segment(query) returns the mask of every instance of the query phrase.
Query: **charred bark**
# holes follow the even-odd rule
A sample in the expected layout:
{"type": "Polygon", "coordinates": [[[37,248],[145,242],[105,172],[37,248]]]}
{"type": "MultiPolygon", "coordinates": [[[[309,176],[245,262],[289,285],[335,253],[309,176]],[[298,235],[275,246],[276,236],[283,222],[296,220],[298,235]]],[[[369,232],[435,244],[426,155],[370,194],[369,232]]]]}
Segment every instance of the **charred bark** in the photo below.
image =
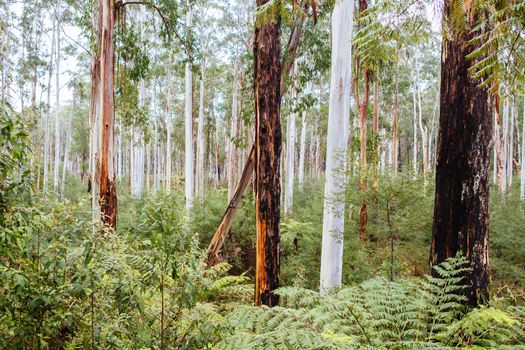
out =
{"type": "MultiPolygon", "coordinates": [[[[255,305],[276,306],[280,298],[272,292],[279,287],[280,251],[280,195],[281,191],[280,176],[280,163],[282,143],[280,116],[281,90],[280,92],[281,71],[280,54],[280,17],[273,22],[265,23],[255,29],[254,44],[254,79],[256,122],[255,152],[256,188],[256,267],[255,290],[255,305]]],[[[257,7],[265,4],[268,0],[256,0],[257,7]]]]}
{"type": "MultiPolygon", "coordinates": [[[[488,90],[477,86],[481,81],[470,76],[468,70],[472,62],[466,58],[480,44],[472,45],[468,42],[479,33],[471,30],[479,15],[472,14],[473,8],[468,8],[467,23],[469,27],[460,33],[453,33],[450,39],[443,41],[442,51],[440,113],[440,122],[437,155],[435,205],[431,253],[431,266],[441,263],[446,259],[460,253],[469,259],[471,271],[464,274],[468,286],[464,292],[470,305],[488,299],[489,267],[488,255],[489,217],[489,177],[492,122],[488,90]]],[[[451,18],[451,0],[446,0],[444,21],[451,18]]]]}

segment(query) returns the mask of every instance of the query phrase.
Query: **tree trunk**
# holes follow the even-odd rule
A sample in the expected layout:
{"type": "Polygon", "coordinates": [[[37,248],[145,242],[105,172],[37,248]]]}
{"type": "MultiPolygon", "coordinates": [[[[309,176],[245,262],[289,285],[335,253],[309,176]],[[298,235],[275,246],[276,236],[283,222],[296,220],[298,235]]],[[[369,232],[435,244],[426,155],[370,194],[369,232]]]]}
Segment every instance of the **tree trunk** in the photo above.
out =
{"type": "Polygon", "coordinates": [[[200,200],[202,204],[204,200],[204,180],[205,176],[204,157],[204,92],[205,70],[205,62],[203,59],[201,67],[201,77],[200,81],[199,102],[198,128],[197,133],[197,154],[196,177],[196,195],[200,200]]]}
{"type": "Polygon", "coordinates": [[[502,152],[502,164],[501,183],[502,181],[501,187],[501,191],[504,195],[507,191],[508,183],[508,177],[507,173],[508,169],[508,121],[509,117],[508,103],[507,99],[505,97],[503,105],[503,129],[502,152]]]}
{"type": "Polygon", "coordinates": [[[47,189],[49,176],[50,164],[49,165],[50,157],[50,136],[51,114],[51,84],[53,72],[53,59],[55,58],[56,32],[56,22],[57,21],[53,20],[52,25],[52,42],[49,66],[49,71],[47,89],[47,108],[45,128],[44,145],[44,163],[43,188],[44,198],[47,194],[47,189]]]}
{"type": "Polygon", "coordinates": [[[379,107],[378,84],[376,79],[373,83],[373,93],[374,97],[373,110],[373,131],[375,150],[374,168],[374,172],[373,187],[376,192],[378,188],[379,164],[381,152],[379,133],[379,107]]]}
{"type": "Polygon", "coordinates": [[[523,115],[523,119],[521,145],[521,177],[520,196],[521,200],[525,201],[525,94],[524,96],[524,100],[523,107],[524,105],[523,115]]]}
{"type": "Polygon", "coordinates": [[[305,163],[306,141],[307,126],[306,123],[306,111],[303,111],[301,121],[301,130],[300,149],[299,160],[298,181],[298,185],[300,190],[302,190],[304,185],[305,163]]]}
{"type": "MultiPolygon", "coordinates": [[[[56,95],[55,106],[55,136],[54,163],[53,184],[53,188],[56,199],[59,195],[59,175],[60,153],[60,32],[58,20],[57,19],[56,42],[56,58],[55,62],[56,70],[56,84],[55,91],[56,95]]],[[[59,12],[59,9],[56,10],[59,12]]]]}
{"type": "MultiPolygon", "coordinates": [[[[255,29],[254,42],[254,76],[256,125],[255,130],[255,167],[256,175],[255,179],[256,195],[255,211],[256,215],[256,262],[255,285],[255,305],[276,306],[280,298],[272,292],[279,287],[280,255],[280,197],[281,191],[280,178],[281,146],[282,138],[280,120],[281,93],[280,89],[281,73],[280,16],[275,21],[263,23],[255,29]]],[[[264,5],[269,0],[256,0],[257,7],[264,5]]]]}
{"type": "Polygon", "coordinates": [[[231,227],[234,218],[244,193],[249,184],[253,174],[255,162],[255,149],[253,146],[250,152],[241,177],[236,189],[230,201],[227,209],[224,214],[220,224],[217,229],[209,245],[208,250],[207,265],[211,266],[222,261],[222,257],[220,255],[222,247],[231,227]]]}
{"type": "Polygon", "coordinates": [[[95,53],[92,72],[91,121],[92,133],[91,137],[92,153],[92,162],[91,175],[93,203],[95,218],[99,215],[103,223],[109,227],[116,228],[117,214],[117,197],[115,185],[114,152],[114,56],[113,36],[115,25],[115,9],[113,0],[98,0],[98,46],[99,50],[95,53]]]}
{"type": "MultiPolygon", "coordinates": [[[[165,121],[166,127],[166,140],[165,163],[165,190],[169,193],[171,189],[172,167],[172,161],[171,157],[172,149],[171,141],[172,125],[172,107],[173,101],[172,97],[173,93],[173,79],[171,70],[173,65],[169,64],[167,75],[168,79],[167,100],[167,105],[165,121]]],[[[171,53],[169,62],[171,63],[171,53]]]]}
{"type": "Polygon", "coordinates": [[[234,64],[233,86],[232,93],[232,104],[231,127],[231,135],[228,143],[229,149],[228,160],[228,198],[229,202],[233,198],[238,180],[238,171],[239,151],[237,145],[239,134],[239,93],[240,61],[236,60],[234,64]]]}
{"type": "MultiPolygon", "coordinates": [[[[469,45],[470,40],[480,32],[471,30],[479,19],[477,15],[468,17],[467,22],[468,28],[461,33],[451,33],[451,39],[445,39],[442,45],[440,116],[440,123],[436,175],[435,206],[430,262],[432,267],[459,253],[463,254],[469,261],[471,271],[464,273],[469,287],[464,291],[470,304],[475,304],[480,300],[486,300],[488,296],[489,268],[488,255],[490,144],[492,132],[492,121],[488,90],[478,87],[480,80],[471,78],[467,70],[472,64],[466,57],[481,44],[469,45]]],[[[452,15],[452,0],[445,0],[444,20],[450,20],[452,15]]],[[[471,13],[472,8],[468,8],[466,13],[471,13]]]]}
{"type": "Polygon", "coordinates": [[[515,110],[515,105],[514,100],[513,98],[509,101],[510,119],[510,124],[508,148],[508,159],[507,163],[508,167],[507,173],[508,177],[508,188],[510,189],[512,188],[513,180],[514,158],[514,132],[515,110]]]}
{"type": "Polygon", "coordinates": [[[393,121],[393,139],[392,144],[393,152],[392,150],[393,156],[393,174],[395,178],[397,176],[399,159],[399,152],[398,129],[398,85],[399,67],[399,63],[396,63],[395,84],[394,106],[393,121]]]}
{"type": "Polygon", "coordinates": [[[417,133],[417,110],[416,91],[417,87],[414,85],[412,93],[413,101],[413,138],[412,159],[413,173],[414,177],[416,177],[418,173],[417,162],[418,140],[417,133]]]}
{"type": "MultiPolygon", "coordinates": [[[[193,118],[192,114],[193,110],[192,95],[192,74],[190,62],[187,62],[185,68],[185,203],[186,213],[188,216],[193,204],[194,184],[194,159],[193,136],[193,118]]],[[[187,3],[186,25],[188,30],[191,30],[192,22],[192,11],[190,2],[188,0],[187,3]]]]}
{"type": "Polygon", "coordinates": [[[346,178],[344,171],[346,167],[349,132],[349,120],[351,85],[351,44],[353,20],[353,1],[349,0],[336,1],[332,16],[332,36],[329,115],[327,141],[326,174],[323,221],[323,229],[320,280],[320,291],[326,291],[332,288],[341,286],[343,249],[346,178]]]}
{"type": "MultiPolygon", "coordinates": [[[[294,185],[295,167],[295,145],[296,133],[295,112],[291,112],[287,119],[286,151],[285,185],[284,213],[288,216],[292,214],[294,185]]],[[[295,108],[296,90],[296,83],[297,65],[295,62],[292,69],[292,82],[291,91],[292,109],[295,108]]]]}

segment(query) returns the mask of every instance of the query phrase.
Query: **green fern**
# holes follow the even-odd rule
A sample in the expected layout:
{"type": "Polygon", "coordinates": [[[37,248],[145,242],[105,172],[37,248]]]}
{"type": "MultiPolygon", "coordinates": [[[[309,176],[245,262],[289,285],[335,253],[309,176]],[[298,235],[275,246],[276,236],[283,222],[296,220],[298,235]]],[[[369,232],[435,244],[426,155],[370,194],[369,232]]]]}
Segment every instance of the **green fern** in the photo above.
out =
{"type": "Polygon", "coordinates": [[[227,328],[232,334],[218,344],[218,349],[447,349],[458,346],[475,346],[490,348],[503,344],[518,344],[522,342],[524,333],[519,318],[525,316],[524,308],[504,310],[493,307],[481,307],[468,312],[463,305],[464,273],[468,271],[466,259],[459,257],[450,259],[435,267],[435,274],[424,279],[409,279],[392,282],[382,278],[371,279],[355,287],[345,288],[323,295],[308,289],[285,287],[277,291],[281,298],[281,306],[272,308],[247,306],[237,307],[227,318],[227,328]]]}

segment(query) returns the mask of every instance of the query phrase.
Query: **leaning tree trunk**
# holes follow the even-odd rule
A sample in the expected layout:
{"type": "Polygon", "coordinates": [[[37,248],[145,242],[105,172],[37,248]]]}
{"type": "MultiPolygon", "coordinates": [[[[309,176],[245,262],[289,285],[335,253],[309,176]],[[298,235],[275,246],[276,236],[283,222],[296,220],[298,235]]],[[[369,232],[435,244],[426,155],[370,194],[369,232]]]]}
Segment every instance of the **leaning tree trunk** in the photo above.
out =
{"type": "MultiPolygon", "coordinates": [[[[472,62],[465,57],[480,45],[468,45],[469,41],[480,32],[466,29],[461,33],[452,33],[450,39],[444,39],[442,46],[440,116],[440,120],[436,175],[435,205],[431,252],[431,266],[441,263],[446,259],[460,253],[469,259],[471,271],[464,273],[469,287],[464,291],[470,304],[475,304],[480,300],[486,300],[488,296],[489,271],[488,250],[490,148],[492,131],[492,122],[488,90],[477,86],[482,80],[472,78],[467,71],[472,62]]],[[[445,0],[444,20],[450,20],[452,13],[452,0],[445,0]]],[[[470,15],[466,21],[471,29],[479,18],[470,15]]],[[[470,7],[467,12],[472,12],[470,7]]]]}
{"type": "Polygon", "coordinates": [[[349,131],[349,119],[351,84],[351,45],[353,14],[353,1],[349,0],[336,1],[332,16],[332,36],[329,115],[327,141],[326,174],[323,221],[322,252],[321,256],[320,287],[321,291],[325,291],[341,285],[343,248],[346,177],[344,172],[346,168],[349,131]]]}
{"type": "MultiPolygon", "coordinates": [[[[190,63],[187,61],[185,68],[185,197],[186,202],[185,204],[186,212],[188,215],[193,205],[194,183],[194,156],[193,137],[192,98],[192,73],[190,63]]],[[[192,25],[192,12],[189,0],[187,1],[188,7],[186,18],[186,25],[189,31],[192,25]]]]}
{"type": "MultiPolygon", "coordinates": [[[[255,100],[255,142],[256,148],[255,152],[256,222],[256,252],[255,305],[276,306],[280,298],[272,292],[279,287],[280,255],[280,198],[281,190],[280,177],[280,167],[282,140],[280,117],[281,94],[280,90],[281,72],[280,18],[278,16],[275,21],[265,22],[256,27],[254,38],[254,78],[255,100]]],[[[257,7],[264,5],[269,0],[256,0],[257,7]]]]}
{"type": "Polygon", "coordinates": [[[104,224],[115,229],[117,217],[117,197],[115,185],[114,152],[114,56],[113,36],[115,25],[115,9],[113,0],[98,0],[98,51],[93,55],[94,60],[92,72],[91,123],[92,130],[91,141],[92,165],[91,172],[93,204],[95,216],[99,216],[104,224]]]}

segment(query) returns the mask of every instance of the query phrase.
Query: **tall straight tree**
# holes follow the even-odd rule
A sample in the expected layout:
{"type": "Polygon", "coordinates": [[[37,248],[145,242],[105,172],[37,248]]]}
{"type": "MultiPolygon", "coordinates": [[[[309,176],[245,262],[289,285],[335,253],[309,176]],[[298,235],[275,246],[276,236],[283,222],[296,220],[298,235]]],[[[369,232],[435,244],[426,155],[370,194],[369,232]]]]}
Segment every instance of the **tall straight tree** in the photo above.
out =
{"type": "MultiPolygon", "coordinates": [[[[282,137],[280,121],[281,87],[281,70],[280,15],[272,21],[264,21],[256,26],[253,45],[254,55],[255,131],[255,176],[256,198],[255,206],[256,224],[256,252],[255,305],[276,306],[280,298],[272,292],[279,287],[280,255],[280,205],[281,183],[280,165],[282,142],[282,137]]],[[[261,7],[270,0],[256,0],[257,7],[261,7]]]]}
{"type": "Polygon", "coordinates": [[[306,110],[302,110],[301,127],[300,150],[299,158],[298,181],[298,185],[300,190],[302,190],[304,183],[305,163],[306,141],[307,126],[306,121],[306,110]]]}
{"type": "Polygon", "coordinates": [[[94,55],[91,75],[92,83],[91,108],[91,167],[92,195],[94,215],[99,216],[106,226],[116,228],[117,212],[117,197],[115,185],[114,152],[114,47],[113,43],[115,24],[115,8],[113,0],[98,0],[98,19],[97,23],[98,49],[94,55]]]}
{"type": "MultiPolygon", "coordinates": [[[[186,212],[188,213],[192,206],[194,191],[194,158],[193,135],[193,116],[192,87],[192,76],[191,63],[187,61],[185,68],[185,103],[184,107],[185,119],[185,186],[186,212]]],[[[186,25],[188,30],[191,30],[192,22],[192,11],[190,1],[188,0],[187,4],[186,25]]]]}
{"type": "Polygon", "coordinates": [[[464,291],[470,305],[488,298],[489,266],[488,256],[490,147],[492,131],[492,120],[488,89],[478,86],[482,80],[473,78],[468,70],[473,62],[466,57],[482,43],[471,44],[470,40],[484,29],[473,29],[478,21],[487,15],[477,10],[473,2],[464,2],[466,12],[460,25],[454,21],[454,5],[457,0],[445,0],[443,26],[454,29],[443,40],[442,49],[439,141],[437,153],[435,201],[434,218],[430,262],[434,266],[459,253],[468,258],[471,270],[464,273],[468,286],[464,291]]]}
{"type": "Polygon", "coordinates": [[[522,131],[522,135],[521,142],[522,140],[521,149],[521,177],[520,192],[520,196],[521,200],[525,201],[525,94],[524,96],[524,102],[523,107],[524,105],[523,116],[522,131]]]}
{"type": "Polygon", "coordinates": [[[323,222],[323,229],[320,280],[320,288],[322,292],[341,285],[344,229],[344,218],[346,177],[344,172],[346,168],[348,139],[349,135],[349,121],[351,86],[351,44],[353,21],[353,0],[340,0],[335,3],[333,11],[331,24],[332,32],[331,39],[332,43],[331,52],[330,93],[327,142],[326,173],[323,222]]]}
{"type": "Polygon", "coordinates": [[[284,209],[285,215],[289,215],[292,213],[294,185],[295,165],[295,144],[296,134],[295,111],[293,111],[295,108],[296,93],[297,95],[296,86],[297,64],[295,61],[292,70],[291,99],[292,103],[292,113],[290,113],[287,119],[286,140],[286,156],[285,160],[286,164],[285,171],[285,186],[284,209]]]}
{"type": "Polygon", "coordinates": [[[59,2],[57,2],[57,16],[56,23],[57,21],[56,40],[56,58],[55,62],[56,70],[55,92],[56,96],[55,103],[55,133],[54,164],[53,183],[53,187],[55,198],[59,196],[59,175],[60,153],[60,53],[60,26],[58,17],[60,12],[59,2]]]}

